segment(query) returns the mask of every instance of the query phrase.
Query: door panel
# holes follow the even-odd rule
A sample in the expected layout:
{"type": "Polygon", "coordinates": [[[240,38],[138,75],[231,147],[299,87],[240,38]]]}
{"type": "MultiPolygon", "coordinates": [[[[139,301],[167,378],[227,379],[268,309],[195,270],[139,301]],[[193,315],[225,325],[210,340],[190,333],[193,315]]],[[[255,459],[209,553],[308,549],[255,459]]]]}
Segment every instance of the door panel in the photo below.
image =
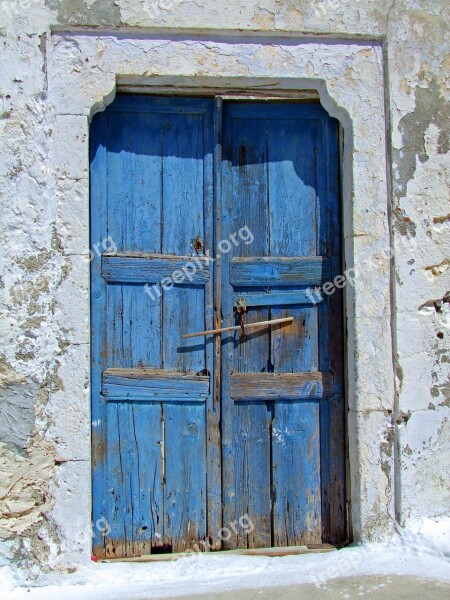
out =
{"type": "MultiPolygon", "coordinates": [[[[293,323],[254,331],[241,341],[238,336],[222,338],[223,487],[225,520],[233,521],[246,512],[258,530],[258,536],[231,539],[226,547],[251,547],[261,545],[289,546],[331,540],[334,532],[326,532],[325,523],[330,524],[330,506],[343,508],[341,496],[328,498],[332,476],[342,482],[343,464],[339,464],[331,476],[322,459],[329,456],[329,402],[342,388],[342,354],[331,364],[328,337],[329,327],[328,298],[317,305],[311,302],[306,288],[319,286],[340,273],[340,236],[337,170],[327,168],[328,161],[337,163],[337,124],[318,106],[229,103],[224,110],[223,208],[222,229],[224,238],[233,233],[234,228],[248,225],[256,242],[222,257],[222,303],[225,327],[236,322],[236,300],[242,298],[248,300],[246,322],[252,322],[294,316],[293,323]]],[[[334,317],[335,346],[342,345],[342,306],[338,302],[334,317]]],[[[336,406],[337,423],[343,421],[343,402],[336,406]]],[[[344,436],[341,430],[338,444],[342,453],[344,436]]]]}
{"type": "Polygon", "coordinates": [[[211,400],[209,380],[213,369],[211,352],[206,345],[180,340],[185,328],[202,329],[212,324],[207,308],[212,305],[210,272],[207,268],[173,286],[163,290],[158,284],[197,255],[192,242],[198,237],[207,248],[212,248],[212,102],[121,97],[103,113],[96,116],[92,128],[91,159],[92,244],[109,239],[108,251],[93,261],[93,377],[94,520],[105,516],[111,529],[109,535],[103,537],[96,529],[95,552],[98,556],[119,557],[162,551],[183,551],[205,540],[207,534],[206,501],[206,406],[211,400]]]}
{"type": "Polygon", "coordinates": [[[122,557],[165,552],[284,546],[321,542],[343,542],[346,536],[344,503],[345,461],[342,306],[341,291],[329,296],[309,293],[341,272],[341,246],[336,122],[318,105],[223,102],[219,100],[120,96],[104,112],[94,117],[91,133],[91,245],[98,249],[92,262],[92,428],[94,524],[106,518],[106,532],[94,527],[94,554],[100,557],[122,557]],[[182,334],[239,324],[237,301],[246,303],[246,323],[293,316],[293,323],[253,329],[241,340],[239,333],[183,339],[182,334]],[[253,242],[232,244],[232,251],[216,255],[221,240],[232,240],[244,225],[252,231],[253,242]],[[247,529],[237,526],[244,516],[253,526],[247,529]],[[204,252],[216,257],[214,261],[206,260],[204,252]],[[187,267],[185,277],[174,277],[187,267]]]}

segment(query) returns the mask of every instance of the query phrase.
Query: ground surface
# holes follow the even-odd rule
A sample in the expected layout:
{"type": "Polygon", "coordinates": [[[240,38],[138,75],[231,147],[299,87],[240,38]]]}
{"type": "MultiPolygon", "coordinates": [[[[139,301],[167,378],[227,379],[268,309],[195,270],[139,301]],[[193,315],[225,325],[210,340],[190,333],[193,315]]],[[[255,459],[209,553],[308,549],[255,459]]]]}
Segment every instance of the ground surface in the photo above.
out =
{"type": "Polygon", "coordinates": [[[349,547],[330,553],[270,558],[266,556],[245,556],[225,553],[193,554],[174,561],[154,563],[104,563],[88,561],[74,569],[74,573],[60,572],[56,564],[51,573],[41,573],[35,568],[13,569],[0,565],[0,600],[160,600],[164,599],[197,600],[367,600],[450,600],[450,517],[419,522],[380,543],[349,547]]]}
{"type": "MultiPolygon", "coordinates": [[[[337,579],[323,584],[318,587],[310,584],[264,589],[243,590],[218,593],[172,597],[184,600],[297,600],[307,599],[311,600],[360,599],[365,597],[372,600],[448,600],[450,596],[450,584],[422,578],[415,578],[400,576],[387,577],[379,576],[368,576],[337,579]]],[[[160,600],[153,597],[152,600],[160,600]]]]}

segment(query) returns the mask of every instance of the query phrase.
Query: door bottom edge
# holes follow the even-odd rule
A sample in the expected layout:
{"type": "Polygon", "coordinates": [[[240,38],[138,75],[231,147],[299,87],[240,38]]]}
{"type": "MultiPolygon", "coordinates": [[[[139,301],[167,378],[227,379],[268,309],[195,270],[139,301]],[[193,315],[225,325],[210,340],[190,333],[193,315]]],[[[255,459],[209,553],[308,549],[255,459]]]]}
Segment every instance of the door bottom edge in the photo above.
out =
{"type": "Polygon", "coordinates": [[[301,546],[277,547],[246,549],[222,550],[205,553],[187,552],[147,555],[133,557],[115,558],[98,558],[98,563],[136,562],[150,562],[173,561],[192,556],[194,554],[199,554],[211,556],[217,556],[233,554],[233,555],[254,556],[277,557],[296,555],[326,553],[336,551],[340,547],[330,544],[309,544],[301,546]]]}

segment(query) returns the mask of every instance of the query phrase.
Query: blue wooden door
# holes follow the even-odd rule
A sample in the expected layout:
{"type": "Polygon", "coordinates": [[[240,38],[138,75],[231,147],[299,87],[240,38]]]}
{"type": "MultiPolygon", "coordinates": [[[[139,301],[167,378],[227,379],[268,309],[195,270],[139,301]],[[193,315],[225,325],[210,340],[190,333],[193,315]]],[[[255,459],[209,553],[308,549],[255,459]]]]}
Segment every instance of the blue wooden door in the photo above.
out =
{"type": "Polygon", "coordinates": [[[122,96],[93,120],[91,135],[92,351],[92,426],[94,553],[100,557],[121,557],[190,550],[296,545],[324,541],[339,542],[345,539],[344,496],[344,449],[342,367],[342,309],[340,292],[316,304],[306,289],[319,286],[340,271],[340,242],[336,123],[317,105],[221,103],[212,99],[177,99],[122,96]],[[292,325],[259,328],[242,339],[238,333],[183,339],[182,334],[238,323],[237,302],[245,303],[247,323],[293,315],[292,325]],[[252,236],[237,237],[242,228],[252,236]]]}

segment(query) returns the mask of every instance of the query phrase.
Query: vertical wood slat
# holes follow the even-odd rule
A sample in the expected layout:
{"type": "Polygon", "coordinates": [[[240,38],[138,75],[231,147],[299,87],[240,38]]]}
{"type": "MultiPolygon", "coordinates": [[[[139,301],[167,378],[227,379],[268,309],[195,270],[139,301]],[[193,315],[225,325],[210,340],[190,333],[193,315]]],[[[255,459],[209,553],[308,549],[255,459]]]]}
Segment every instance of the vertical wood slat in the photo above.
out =
{"type": "MultiPolygon", "coordinates": [[[[103,350],[106,342],[106,321],[104,317],[106,310],[106,284],[101,277],[101,264],[99,256],[95,252],[91,265],[91,325],[92,329],[91,348],[91,403],[92,433],[91,437],[92,457],[92,485],[93,553],[101,556],[105,556],[105,538],[98,524],[105,523],[101,520],[110,517],[106,509],[105,500],[107,492],[107,468],[106,403],[101,395],[101,374],[106,366],[106,356],[103,350]]],[[[90,174],[91,195],[90,218],[91,227],[90,240],[91,247],[107,237],[106,188],[106,119],[101,112],[94,118],[91,129],[90,152],[91,169],[90,174]]]]}
{"type": "MultiPolygon", "coordinates": [[[[222,456],[221,433],[221,336],[213,336],[213,342],[207,346],[208,365],[211,365],[211,379],[213,383],[210,396],[207,401],[207,537],[210,550],[221,550],[222,542],[219,533],[222,527],[222,456]]],[[[214,99],[213,129],[213,168],[211,184],[213,189],[212,214],[205,210],[213,233],[210,250],[211,254],[215,254],[218,244],[222,239],[222,184],[221,180],[222,158],[222,115],[223,107],[221,97],[214,99]]],[[[207,314],[206,323],[213,328],[220,328],[222,306],[221,295],[222,291],[221,268],[221,260],[214,262],[213,269],[213,279],[209,281],[208,294],[212,301],[207,314]]]]}
{"type": "MultiPolygon", "coordinates": [[[[332,370],[334,375],[334,395],[329,401],[321,403],[322,489],[323,541],[335,544],[343,543],[347,537],[345,495],[346,467],[345,462],[346,448],[343,346],[343,291],[338,289],[318,308],[320,322],[319,335],[319,367],[332,370]]],[[[318,182],[319,196],[322,200],[320,205],[322,218],[318,228],[318,236],[320,251],[330,256],[332,277],[343,272],[341,240],[341,211],[338,148],[338,126],[334,119],[324,118],[322,122],[322,142],[318,148],[318,161],[325,165],[324,176],[318,182]]]]}
{"type": "MultiPolygon", "coordinates": [[[[133,403],[108,407],[108,416],[106,424],[108,441],[108,483],[106,497],[113,525],[106,551],[120,557],[149,552],[164,540],[163,520],[164,502],[161,485],[161,457],[160,444],[164,434],[161,430],[160,408],[155,404],[137,408],[133,403]],[[158,485],[144,487],[147,466],[158,481],[158,485]],[[145,510],[140,525],[135,517],[139,506],[145,510]],[[148,435],[151,443],[138,446],[137,439],[148,435]],[[137,425],[134,417],[138,409],[137,425]]],[[[156,176],[159,167],[160,123],[149,114],[108,114],[107,163],[107,222],[108,234],[117,251],[134,252],[158,252],[160,245],[161,214],[159,210],[160,180],[156,176]]],[[[159,351],[161,336],[161,329],[158,322],[160,310],[158,301],[151,302],[141,286],[118,284],[107,285],[107,367],[138,367],[142,365],[160,367],[159,351]]]]}
{"type": "MultiPolygon", "coordinates": [[[[186,403],[182,405],[163,403],[163,414],[165,433],[165,531],[173,553],[197,547],[206,536],[206,417],[204,404],[186,403]]],[[[206,124],[204,115],[170,115],[163,133],[162,198],[163,216],[162,243],[161,250],[163,254],[185,255],[194,252],[193,241],[198,236],[205,242],[205,145],[204,130],[211,127],[211,111],[206,124]]],[[[187,372],[200,372],[206,368],[206,344],[194,344],[189,340],[181,340],[181,332],[185,327],[195,330],[205,326],[206,297],[204,287],[185,286],[181,287],[176,286],[163,292],[162,301],[162,367],[187,372]]]]}
{"type": "MultiPolygon", "coordinates": [[[[267,547],[271,545],[271,515],[270,432],[271,410],[263,403],[256,404],[246,403],[235,405],[231,398],[230,379],[230,370],[237,372],[257,372],[268,369],[267,348],[270,334],[265,330],[248,334],[245,342],[240,344],[236,335],[222,338],[222,405],[224,525],[229,528],[229,524],[238,522],[239,518],[247,514],[255,528],[247,535],[239,527],[237,532],[231,531],[230,539],[224,541],[224,548],[267,547]]],[[[224,109],[224,141],[222,227],[223,240],[245,225],[251,229],[255,239],[251,247],[241,243],[233,252],[233,256],[263,256],[268,254],[267,170],[266,128],[263,121],[229,117],[229,104],[224,109]]],[[[224,318],[223,326],[235,325],[233,305],[233,290],[230,284],[230,253],[222,256],[222,307],[224,318]]],[[[246,316],[247,323],[266,320],[271,316],[266,308],[251,308],[246,316]]]]}
{"type": "MultiPolygon", "coordinates": [[[[286,118],[271,120],[269,127],[270,201],[271,225],[270,238],[271,242],[270,253],[288,264],[296,264],[292,257],[301,256],[310,257],[299,262],[314,267],[300,270],[297,282],[306,285],[317,285],[329,279],[328,259],[322,257],[318,259],[316,241],[317,213],[317,194],[315,141],[317,137],[317,130],[314,123],[286,118]],[[319,266],[320,276],[309,276],[315,266],[319,266]]],[[[289,401],[281,399],[274,403],[274,415],[272,429],[273,507],[273,534],[275,546],[298,545],[321,541],[320,486],[320,439],[319,406],[318,402],[289,401]]],[[[275,306],[272,311],[273,318],[281,318],[288,313],[295,317],[293,327],[285,331],[280,328],[272,332],[271,352],[274,371],[278,373],[300,373],[318,370],[318,324],[316,307],[310,305],[285,308],[275,306]]]]}
{"type": "Polygon", "coordinates": [[[111,499],[111,509],[108,521],[112,531],[107,539],[106,550],[106,557],[110,558],[148,554],[161,534],[159,521],[162,510],[161,479],[161,466],[159,455],[158,441],[161,437],[161,423],[158,417],[159,409],[157,405],[143,405],[115,403],[108,405],[107,422],[107,440],[108,470],[113,478],[107,491],[111,499]]]}

